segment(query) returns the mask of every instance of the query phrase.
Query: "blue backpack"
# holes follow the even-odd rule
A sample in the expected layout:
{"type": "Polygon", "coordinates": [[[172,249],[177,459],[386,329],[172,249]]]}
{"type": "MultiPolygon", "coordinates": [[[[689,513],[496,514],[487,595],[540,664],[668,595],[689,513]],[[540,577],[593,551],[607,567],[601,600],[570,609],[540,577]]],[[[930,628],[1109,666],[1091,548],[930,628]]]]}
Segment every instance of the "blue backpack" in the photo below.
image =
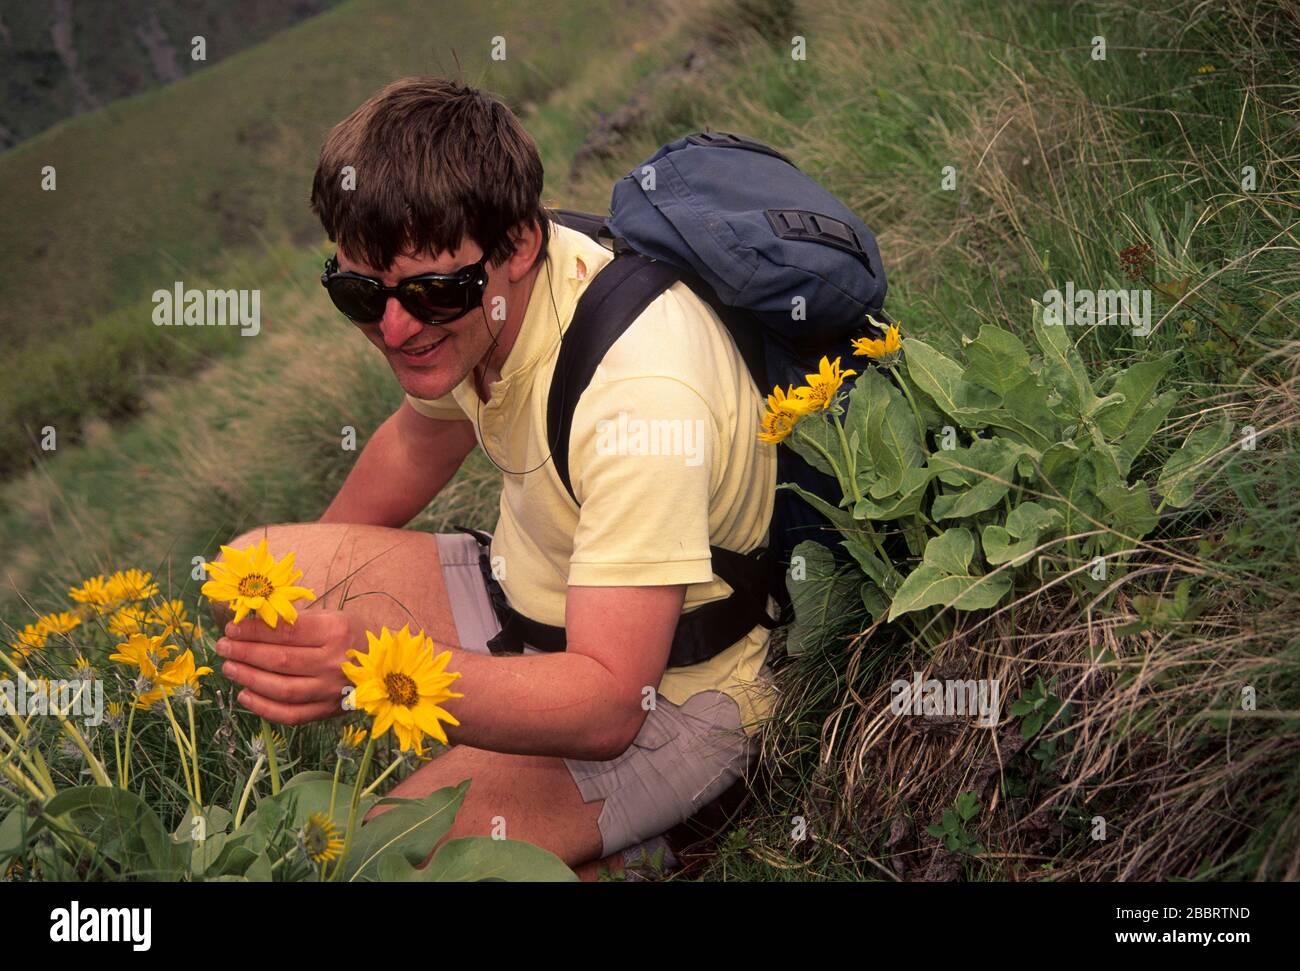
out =
{"type": "MultiPolygon", "coordinates": [[[[577,402],[605,353],[651,302],[679,280],[713,308],[734,339],[762,396],[775,386],[802,385],[824,355],[850,365],[853,338],[883,336],[866,315],[882,320],[887,281],[873,233],[846,207],[775,149],[736,134],[698,133],[665,145],[614,186],[609,217],[564,210],[555,213],[558,223],[614,245],[615,258],[588,284],[562,341],[548,399],[548,441],[557,473],[572,497],[568,460],[570,429],[577,402]]],[[[670,668],[704,661],[735,643],[759,624],[771,628],[790,620],[790,602],[784,579],[792,548],[802,540],[835,537],[828,521],[790,490],[778,490],[766,546],[747,555],[711,546],[713,572],[734,589],[730,596],[682,614],[668,661],[670,668]],[[766,610],[769,593],[782,608],[775,619],[766,610]]],[[[808,464],[789,447],[778,447],[777,482],[793,482],[838,506],[839,483],[808,464]]],[[[500,643],[517,648],[523,643],[545,650],[564,650],[565,629],[541,624],[508,609],[500,643]]]]}

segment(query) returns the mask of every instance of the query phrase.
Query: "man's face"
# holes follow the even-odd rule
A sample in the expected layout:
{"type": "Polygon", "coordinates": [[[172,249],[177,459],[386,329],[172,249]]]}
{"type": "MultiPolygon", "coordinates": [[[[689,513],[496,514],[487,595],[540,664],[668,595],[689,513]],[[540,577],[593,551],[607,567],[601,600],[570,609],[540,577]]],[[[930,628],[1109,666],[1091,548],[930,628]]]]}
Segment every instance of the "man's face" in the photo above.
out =
{"type": "MultiPolygon", "coordinates": [[[[505,326],[505,321],[488,319],[485,308],[493,306],[493,297],[504,296],[508,285],[507,262],[498,267],[487,266],[488,280],[483,303],[459,319],[444,325],[426,324],[413,317],[395,297],[389,297],[382,320],[375,324],[356,325],[387,358],[397,380],[404,391],[420,399],[435,399],[444,395],[461,382],[489,351],[494,337],[505,326]]],[[[386,286],[393,286],[401,279],[425,273],[451,273],[478,261],[484,253],[474,241],[465,241],[456,251],[436,256],[405,254],[397,258],[385,274],[353,258],[340,248],[338,252],[339,269],[380,279],[386,286]]]]}

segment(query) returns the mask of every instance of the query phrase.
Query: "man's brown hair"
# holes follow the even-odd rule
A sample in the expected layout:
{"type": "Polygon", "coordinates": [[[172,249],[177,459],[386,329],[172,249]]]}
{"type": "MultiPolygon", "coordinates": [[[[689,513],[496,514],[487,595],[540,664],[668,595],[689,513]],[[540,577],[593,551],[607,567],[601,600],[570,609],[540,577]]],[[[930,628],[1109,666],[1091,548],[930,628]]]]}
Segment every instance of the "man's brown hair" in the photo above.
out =
{"type": "Polygon", "coordinates": [[[505,103],[464,83],[436,77],[409,77],[387,85],[331,130],[323,146],[313,182],[310,204],[333,242],[376,270],[385,271],[400,254],[451,252],[468,237],[482,247],[494,267],[515,252],[507,233],[522,223],[537,221],[543,235],[539,261],[545,254],[550,232],[548,215],[540,200],[544,171],[535,143],[505,103]],[[345,188],[345,165],[355,170],[355,188],[345,188]]]}

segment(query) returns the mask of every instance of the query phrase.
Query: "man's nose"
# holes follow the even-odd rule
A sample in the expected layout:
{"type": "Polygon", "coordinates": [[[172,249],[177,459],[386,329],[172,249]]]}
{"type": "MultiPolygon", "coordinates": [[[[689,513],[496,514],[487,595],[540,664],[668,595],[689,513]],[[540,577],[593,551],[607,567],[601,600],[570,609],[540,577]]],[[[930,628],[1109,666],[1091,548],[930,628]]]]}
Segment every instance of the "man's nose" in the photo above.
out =
{"type": "Polygon", "coordinates": [[[422,329],[422,325],[401,304],[397,297],[389,297],[379,326],[386,345],[391,349],[398,349],[422,329]]]}

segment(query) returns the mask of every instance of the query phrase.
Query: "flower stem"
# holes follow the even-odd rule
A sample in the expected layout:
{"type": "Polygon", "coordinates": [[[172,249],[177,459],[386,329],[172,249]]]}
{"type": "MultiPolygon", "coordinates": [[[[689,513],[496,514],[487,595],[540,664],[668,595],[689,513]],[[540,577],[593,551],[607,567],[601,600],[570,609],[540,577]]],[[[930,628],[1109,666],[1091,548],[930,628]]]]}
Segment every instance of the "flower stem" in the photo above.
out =
{"type": "Polygon", "coordinates": [[[197,737],[195,729],[195,723],[193,703],[193,697],[187,697],[186,701],[187,705],[190,734],[190,749],[193,762],[193,776],[196,800],[201,808],[202,804],[199,761],[197,751],[197,737]]]}
{"type": "Polygon", "coordinates": [[[265,744],[267,760],[271,779],[272,795],[279,795],[281,785],[277,759],[275,751],[275,747],[270,726],[266,719],[262,717],[261,722],[262,738],[265,744]]]}
{"type": "Polygon", "coordinates": [[[241,823],[254,784],[260,771],[265,756],[260,755],[256,758],[253,768],[243,789],[234,819],[232,831],[237,830],[241,823]]]}
{"type": "Polygon", "coordinates": [[[9,764],[7,759],[0,762],[0,771],[15,785],[25,788],[38,800],[50,798],[52,794],[47,793],[35,782],[24,774],[20,768],[9,764]]]}
{"type": "Polygon", "coordinates": [[[354,831],[355,821],[365,779],[372,759],[375,745],[375,740],[372,733],[368,740],[354,787],[346,830],[343,850],[331,875],[331,880],[335,881],[339,879],[348,856],[354,831]]]}
{"type": "Polygon", "coordinates": [[[828,419],[834,426],[837,432],[845,458],[850,493],[856,505],[863,498],[856,482],[856,457],[851,451],[842,423],[833,416],[828,419]]]}
{"type": "Polygon", "coordinates": [[[362,796],[369,795],[396,769],[401,765],[403,760],[399,757],[390,763],[376,779],[375,781],[365,788],[362,792],[362,796]]]}
{"type": "MultiPolygon", "coordinates": [[[[90,750],[81,734],[57,705],[52,705],[51,710],[60,722],[64,730],[73,740],[84,756],[97,784],[111,786],[111,782],[99,760],[90,750]]],[[[33,684],[24,671],[8,656],[0,651],[0,660],[16,675],[22,680],[30,693],[33,684]]]]}
{"type": "MultiPolygon", "coordinates": [[[[46,798],[53,797],[57,791],[52,782],[43,776],[34,762],[22,749],[21,737],[17,740],[10,737],[4,730],[0,728],[0,738],[10,750],[13,757],[16,757],[21,767],[37,781],[40,798],[46,798]]],[[[21,772],[21,768],[14,770],[21,772]]],[[[27,776],[23,776],[25,781],[27,776]]]]}
{"type": "Polygon", "coordinates": [[[928,453],[924,423],[921,418],[918,406],[911,392],[906,379],[902,377],[899,369],[895,368],[893,370],[898,379],[899,385],[911,408],[916,424],[919,438],[922,449],[928,453]]]}
{"type": "Polygon", "coordinates": [[[337,788],[343,760],[341,756],[336,756],[336,763],[332,780],[328,815],[332,821],[333,818],[337,788]]]}
{"type": "Polygon", "coordinates": [[[846,481],[839,465],[826,449],[818,442],[807,435],[796,427],[794,434],[816,451],[828,462],[841,486],[842,491],[847,491],[846,481]]]}
{"type": "Polygon", "coordinates": [[[165,690],[162,697],[167,716],[172,728],[179,756],[186,789],[191,801],[192,811],[196,815],[200,813],[200,807],[196,799],[193,782],[190,777],[189,762],[182,737],[182,732],[176,719],[165,690]]]}
{"type": "Polygon", "coordinates": [[[119,780],[119,787],[125,790],[128,786],[133,734],[133,724],[136,710],[134,698],[130,705],[125,741],[125,753],[119,780]]]}

